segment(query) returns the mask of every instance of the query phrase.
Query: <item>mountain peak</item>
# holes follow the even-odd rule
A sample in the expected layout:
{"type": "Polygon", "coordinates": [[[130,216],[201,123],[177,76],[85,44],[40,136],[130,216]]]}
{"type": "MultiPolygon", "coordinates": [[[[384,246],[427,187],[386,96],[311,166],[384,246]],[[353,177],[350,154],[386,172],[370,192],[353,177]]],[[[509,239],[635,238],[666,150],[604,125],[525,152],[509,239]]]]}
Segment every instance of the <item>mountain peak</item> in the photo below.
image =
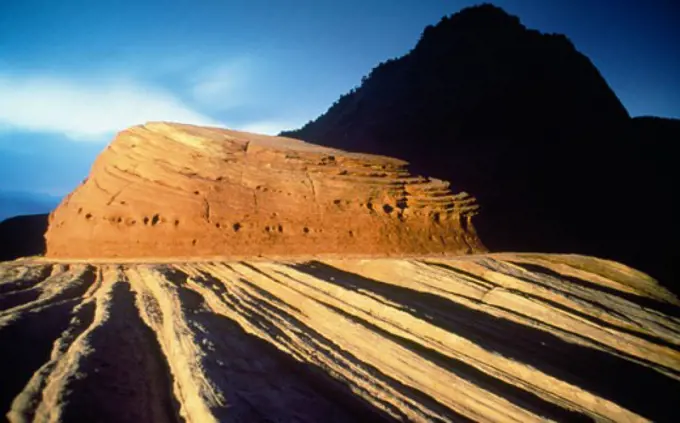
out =
{"type": "Polygon", "coordinates": [[[487,30],[497,28],[506,28],[525,29],[524,25],[522,25],[519,18],[506,12],[505,10],[490,3],[484,3],[462,9],[458,12],[448,16],[443,17],[440,21],[434,28],[443,29],[470,30],[487,30]]]}
{"type": "Polygon", "coordinates": [[[457,37],[466,37],[473,41],[480,41],[492,39],[510,41],[516,37],[529,35],[535,37],[542,37],[544,41],[549,40],[556,41],[575,50],[573,43],[564,34],[548,33],[542,33],[536,30],[528,29],[522,23],[519,17],[510,14],[501,8],[489,3],[485,3],[465,8],[456,13],[444,17],[435,25],[428,25],[423,32],[416,48],[431,42],[456,42],[457,37]]]}
{"type": "Polygon", "coordinates": [[[384,62],[372,70],[359,87],[344,95],[325,113],[298,130],[286,132],[288,136],[333,147],[398,157],[411,163],[413,170],[457,183],[456,189],[474,193],[483,208],[476,225],[485,244],[493,250],[575,252],[637,262],[641,242],[625,237],[622,229],[636,219],[634,211],[621,211],[620,199],[635,190],[644,191],[657,184],[634,175],[629,169],[650,166],[640,162],[630,139],[631,117],[593,63],[563,35],[542,33],[525,27],[518,18],[491,4],[483,4],[462,10],[425,29],[416,46],[404,56],[384,62]],[[572,208],[580,204],[588,212],[579,213],[572,208]]]}

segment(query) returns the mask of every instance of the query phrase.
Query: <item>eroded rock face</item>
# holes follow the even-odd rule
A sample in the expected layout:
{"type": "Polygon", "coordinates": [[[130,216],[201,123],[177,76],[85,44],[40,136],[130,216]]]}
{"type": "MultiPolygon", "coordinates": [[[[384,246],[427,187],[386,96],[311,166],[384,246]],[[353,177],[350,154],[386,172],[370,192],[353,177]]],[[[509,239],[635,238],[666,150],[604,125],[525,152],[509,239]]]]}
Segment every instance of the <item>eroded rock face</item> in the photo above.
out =
{"type": "Polygon", "coordinates": [[[452,194],[446,182],[409,174],[403,161],[387,157],[349,153],[290,139],[179,124],[152,123],[124,130],[97,159],[87,180],[65,199],[51,215],[47,234],[47,257],[116,257],[268,255],[340,253],[347,254],[388,254],[445,252],[466,253],[484,250],[470,221],[477,209],[476,201],[466,193],[452,194]]]}

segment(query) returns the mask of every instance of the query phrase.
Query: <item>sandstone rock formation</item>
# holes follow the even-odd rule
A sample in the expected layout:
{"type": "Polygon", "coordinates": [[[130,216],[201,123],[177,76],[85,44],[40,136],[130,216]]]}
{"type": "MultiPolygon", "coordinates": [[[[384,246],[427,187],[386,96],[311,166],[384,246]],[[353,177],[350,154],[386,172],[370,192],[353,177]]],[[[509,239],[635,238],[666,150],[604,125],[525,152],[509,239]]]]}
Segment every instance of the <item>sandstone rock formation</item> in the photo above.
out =
{"type": "Polygon", "coordinates": [[[147,264],[38,259],[0,263],[0,413],[13,422],[95,421],[100,422],[367,422],[390,421],[435,422],[485,421],[489,422],[676,421],[680,391],[680,302],[649,277],[621,264],[581,256],[497,254],[448,258],[291,261],[200,261],[147,264]]]}
{"type": "Polygon", "coordinates": [[[432,253],[436,252],[467,253],[484,250],[470,221],[478,209],[474,199],[465,193],[452,194],[446,182],[409,174],[405,162],[393,158],[351,153],[305,143],[297,140],[179,124],[151,123],[122,131],[94,163],[90,176],[51,214],[47,234],[47,257],[252,256],[265,254],[320,254],[324,253],[371,254],[432,253]]]}

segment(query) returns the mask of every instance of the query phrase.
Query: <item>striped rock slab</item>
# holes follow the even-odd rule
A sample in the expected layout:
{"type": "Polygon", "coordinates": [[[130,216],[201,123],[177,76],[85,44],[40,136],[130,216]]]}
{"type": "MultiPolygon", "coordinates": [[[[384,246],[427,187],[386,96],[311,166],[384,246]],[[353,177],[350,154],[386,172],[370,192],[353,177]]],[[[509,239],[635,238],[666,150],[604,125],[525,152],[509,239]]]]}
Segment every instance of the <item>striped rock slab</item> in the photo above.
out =
{"type": "Polygon", "coordinates": [[[677,299],[652,279],[621,264],[582,256],[534,254],[488,254],[445,258],[338,259],[150,262],[98,262],[28,259],[0,264],[0,407],[11,421],[132,421],[136,422],[377,421],[677,421],[680,392],[680,307],[677,299]]]}

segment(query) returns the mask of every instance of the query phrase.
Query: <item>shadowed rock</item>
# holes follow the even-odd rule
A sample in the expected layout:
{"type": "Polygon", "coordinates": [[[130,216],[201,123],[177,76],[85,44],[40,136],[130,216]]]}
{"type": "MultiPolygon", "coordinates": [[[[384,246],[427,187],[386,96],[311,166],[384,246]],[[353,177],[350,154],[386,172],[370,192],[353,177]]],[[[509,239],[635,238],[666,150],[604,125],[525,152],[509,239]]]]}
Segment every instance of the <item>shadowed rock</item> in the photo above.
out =
{"type": "Polygon", "coordinates": [[[47,214],[16,216],[0,222],[0,261],[11,260],[21,257],[45,254],[45,242],[44,235],[47,228],[48,218],[47,214]]]}
{"type": "Polygon", "coordinates": [[[298,130],[281,134],[333,147],[393,156],[410,161],[414,170],[453,182],[455,188],[475,193],[483,210],[475,225],[487,248],[499,251],[579,252],[623,261],[672,283],[673,244],[677,230],[673,219],[676,200],[672,183],[675,166],[668,167],[671,142],[680,132],[672,120],[632,119],[592,62],[563,35],[541,33],[523,26],[519,19],[490,4],[468,8],[425,29],[416,46],[407,55],[382,63],[372,70],[359,87],[342,96],[327,112],[298,130]],[[648,197],[655,217],[647,219],[647,206],[635,207],[636,196],[648,197]],[[670,230],[674,234],[659,239],[670,230]]]}

